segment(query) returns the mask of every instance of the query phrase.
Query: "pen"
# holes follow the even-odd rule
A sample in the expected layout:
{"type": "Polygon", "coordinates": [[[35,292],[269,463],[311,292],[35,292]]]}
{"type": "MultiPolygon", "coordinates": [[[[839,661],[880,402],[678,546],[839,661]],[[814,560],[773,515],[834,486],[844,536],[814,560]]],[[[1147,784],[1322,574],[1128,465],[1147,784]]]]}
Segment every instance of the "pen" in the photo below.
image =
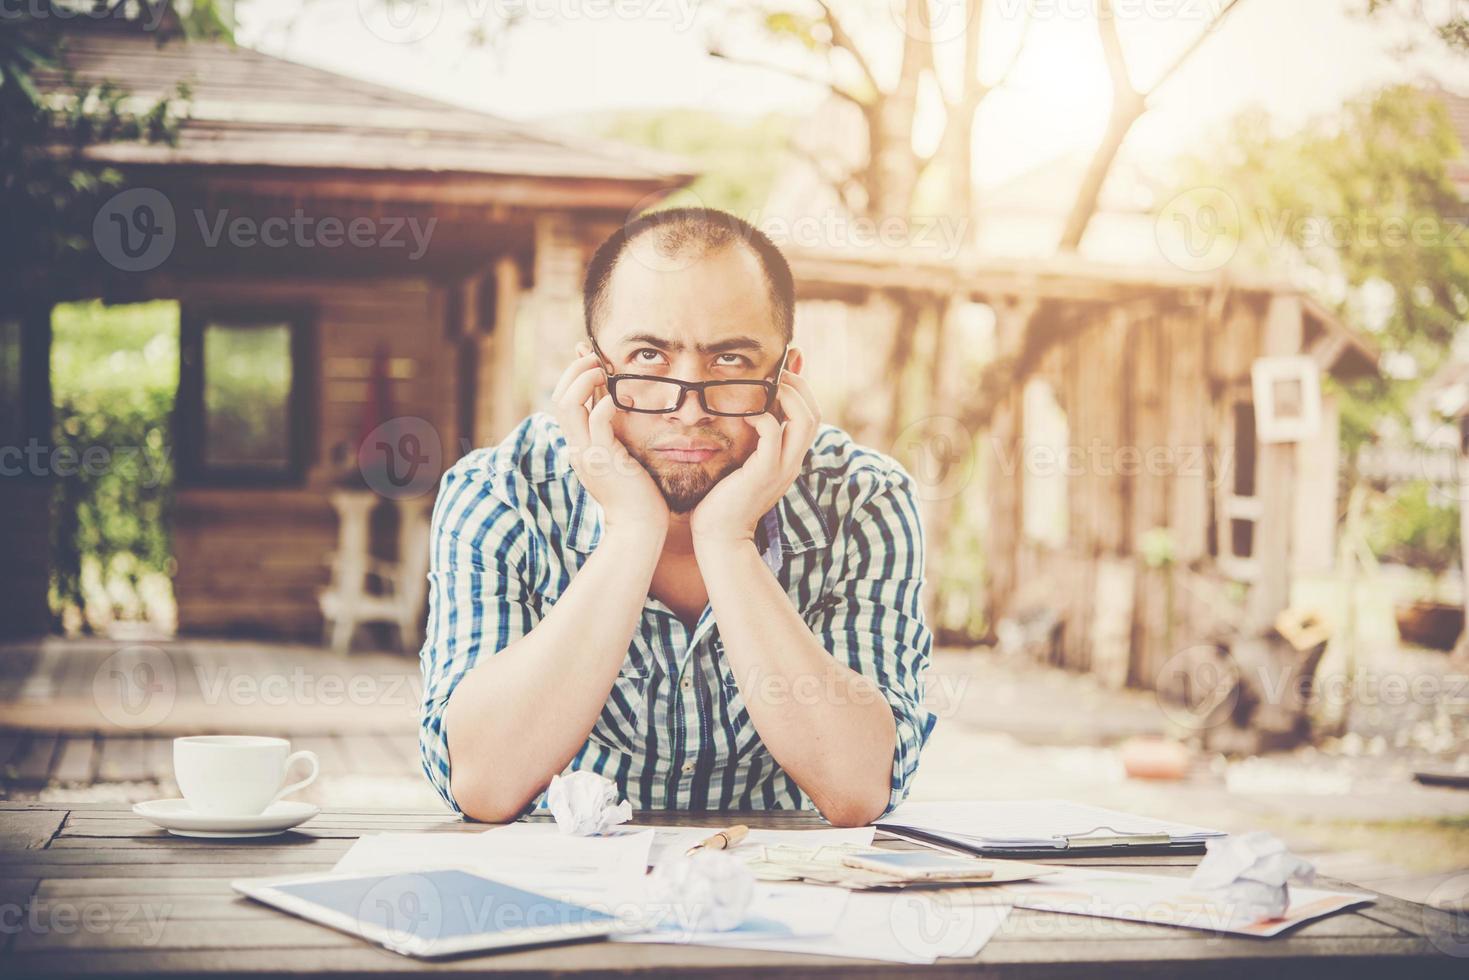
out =
{"type": "Polygon", "coordinates": [[[701,849],[719,850],[732,848],[745,838],[749,831],[747,825],[736,825],[719,831],[695,845],[687,850],[685,854],[692,854],[701,849]]]}

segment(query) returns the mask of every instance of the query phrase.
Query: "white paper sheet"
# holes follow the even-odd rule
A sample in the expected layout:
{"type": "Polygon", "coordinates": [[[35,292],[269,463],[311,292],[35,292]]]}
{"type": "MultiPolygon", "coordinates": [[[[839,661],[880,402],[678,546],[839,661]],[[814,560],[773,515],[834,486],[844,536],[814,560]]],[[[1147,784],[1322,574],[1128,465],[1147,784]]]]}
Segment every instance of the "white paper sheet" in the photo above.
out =
{"type": "Polygon", "coordinates": [[[709,944],[725,939],[742,938],[761,941],[830,936],[838,926],[851,893],[844,889],[773,883],[757,883],[753,900],[744,921],[737,929],[720,932],[690,932],[670,922],[648,932],[614,937],[614,941],[685,944],[709,944]]]}
{"type": "Polygon", "coordinates": [[[1233,924],[1228,910],[1220,906],[1220,897],[1194,888],[1188,878],[1138,874],[1099,869],[1058,868],[1055,874],[1035,881],[993,886],[983,891],[992,899],[1028,909],[1122,919],[1258,937],[1270,937],[1298,924],[1372,899],[1372,895],[1295,887],[1290,889],[1290,905],[1283,917],[1245,924],[1233,924]]]}
{"type": "Polygon", "coordinates": [[[909,891],[892,893],[868,892],[853,893],[834,932],[829,936],[800,939],[716,937],[704,942],[708,945],[930,965],[941,957],[971,957],[977,955],[1004,922],[1010,907],[971,903],[970,892],[925,892],[909,891]]]}
{"type": "MultiPolygon", "coordinates": [[[[870,846],[875,834],[873,826],[852,828],[824,828],[812,830],[776,830],[754,829],[730,852],[738,856],[757,854],[761,847],[769,845],[785,845],[813,849],[823,846],[846,844],[870,846]]],[[[654,842],[651,863],[656,864],[665,857],[683,854],[687,849],[726,827],[712,825],[704,827],[656,827],[657,836],[654,842]]],[[[636,832],[651,829],[630,823],[619,830],[636,832]]]]}

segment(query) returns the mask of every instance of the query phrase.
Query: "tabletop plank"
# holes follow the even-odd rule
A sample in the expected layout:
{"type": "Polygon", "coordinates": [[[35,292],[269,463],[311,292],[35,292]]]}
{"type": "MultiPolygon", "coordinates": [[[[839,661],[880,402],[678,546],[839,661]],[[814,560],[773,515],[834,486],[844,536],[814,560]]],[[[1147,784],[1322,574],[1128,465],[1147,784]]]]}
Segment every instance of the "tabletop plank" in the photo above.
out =
{"type": "MultiPolygon", "coordinates": [[[[1437,919],[1415,904],[1380,898],[1377,905],[1316,920],[1273,940],[1234,937],[1151,924],[1017,909],[973,961],[944,960],[930,967],[704,947],[593,943],[536,948],[434,963],[411,960],[242,898],[229,887],[231,879],[329,870],[357,835],[406,831],[479,833],[492,828],[445,812],[366,809],[326,812],[294,833],[253,841],[224,842],[173,837],[117,806],[28,802],[0,804],[0,837],[29,845],[0,844],[0,895],[25,895],[29,908],[92,915],[94,922],[117,926],[128,916],[130,928],[55,929],[44,919],[7,937],[6,963],[21,975],[160,975],[305,972],[315,976],[406,976],[410,974],[624,976],[639,969],[680,976],[743,977],[758,971],[797,977],[817,973],[833,976],[1093,976],[1098,970],[1132,976],[1290,976],[1462,975],[1463,961],[1444,956],[1434,940],[1453,919],[1437,919]]],[[[720,827],[741,821],[753,827],[808,829],[827,826],[814,812],[639,813],[638,825],[720,827]]],[[[1187,874],[1197,857],[1101,858],[1109,866],[1172,876],[1187,874]]],[[[882,846],[917,846],[882,840],[882,846]]]]}
{"type": "Polygon", "coordinates": [[[8,814],[0,823],[0,854],[19,851],[26,852],[44,848],[60,830],[66,814],[52,811],[37,811],[28,813],[8,814]]]}
{"type": "Polygon", "coordinates": [[[175,950],[28,951],[11,955],[10,964],[23,975],[178,975],[196,972],[205,961],[214,973],[237,975],[260,973],[346,976],[405,977],[438,974],[458,977],[575,975],[579,977],[620,977],[644,971],[682,977],[808,976],[820,972],[839,977],[915,976],[960,978],[1034,976],[1092,978],[1101,973],[1132,978],[1175,977],[1183,974],[1236,979],[1245,970],[1252,980],[1280,977],[1295,979],[1312,975],[1379,980],[1396,965],[1416,978],[1462,977],[1463,962],[1438,956],[1420,939],[1375,939],[1248,941],[1226,961],[1207,943],[1186,940],[1100,943],[1090,950],[1026,941],[993,941],[975,959],[950,959],[920,968],[896,964],[748,950],[651,944],[615,944],[611,954],[606,943],[571,944],[438,961],[411,960],[362,943],[304,949],[296,945],[243,949],[175,950]],[[1075,959],[1057,959],[1056,952],[1077,954],[1075,959]]]}

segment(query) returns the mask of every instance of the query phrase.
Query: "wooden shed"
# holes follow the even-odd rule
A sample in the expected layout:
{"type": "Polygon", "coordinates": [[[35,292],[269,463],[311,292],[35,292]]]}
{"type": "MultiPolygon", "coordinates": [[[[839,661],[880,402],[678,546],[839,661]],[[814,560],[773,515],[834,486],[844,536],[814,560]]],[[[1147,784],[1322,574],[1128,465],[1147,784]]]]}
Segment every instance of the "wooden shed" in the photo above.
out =
{"type": "MultiPolygon", "coordinates": [[[[86,157],[121,168],[131,188],[149,191],[147,218],[175,237],[156,264],[107,254],[78,283],[6,299],[0,312],[0,365],[21,364],[14,385],[0,384],[14,432],[0,432],[0,444],[50,441],[49,318],[55,302],[98,297],[115,303],[168,298],[180,303],[182,358],[176,436],[175,590],[180,630],[319,637],[318,592],[328,579],[326,559],[337,543],[337,516],[328,501],[344,464],[333,454],[358,444],[367,404],[385,389],[394,415],[410,418],[428,468],[437,474],[468,448],[500,438],[524,413],[555,362],[536,356],[537,344],[562,352],[580,329],[580,276],[587,255],[614,227],[693,177],[678,160],[633,148],[585,142],[225,44],[158,37],[120,25],[80,24],[65,45],[65,63],[82,86],[112,78],[147,103],[188,82],[187,114],[176,143],[111,143],[90,147],[86,157]],[[247,453],[230,443],[211,355],[245,339],[279,354],[271,373],[282,383],[234,391],[234,397],[261,402],[274,423],[247,453]]],[[[0,634],[21,635],[46,630],[47,479],[0,479],[0,542],[27,559],[0,567],[0,634]]],[[[52,98],[67,99],[72,89],[59,73],[37,79],[52,98]]]]}
{"type": "MultiPolygon", "coordinates": [[[[983,590],[990,623],[1012,625],[1033,617],[1058,628],[1044,655],[1065,666],[1097,672],[1111,683],[1152,687],[1168,658],[1213,634],[1222,615],[1246,630],[1264,627],[1288,604],[1294,577],[1331,569],[1338,520],[1339,432],[1336,399],[1323,379],[1358,377],[1377,370],[1374,350],[1320,304],[1288,284],[1240,276],[1114,267],[1067,258],[1022,261],[804,252],[793,262],[805,302],[839,301],[859,309],[901,310],[942,340],[928,342],[927,404],[910,395],[888,427],[868,436],[911,460],[925,447],[904,444],[903,430],[932,441],[968,440],[974,478],[939,476],[927,498],[931,560],[939,562],[953,509],[983,508],[983,590]],[[974,355],[956,333],[955,312],[978,304],[991,328],[987,351],[974,355]]],[[[841,369],[858,390],[887,363],[905,362],[915,340],[891,335],[870,345],[864,363],[843,362],[841,369]]],[[[807,330],[804,344],[822,343],[807,330]]]]}

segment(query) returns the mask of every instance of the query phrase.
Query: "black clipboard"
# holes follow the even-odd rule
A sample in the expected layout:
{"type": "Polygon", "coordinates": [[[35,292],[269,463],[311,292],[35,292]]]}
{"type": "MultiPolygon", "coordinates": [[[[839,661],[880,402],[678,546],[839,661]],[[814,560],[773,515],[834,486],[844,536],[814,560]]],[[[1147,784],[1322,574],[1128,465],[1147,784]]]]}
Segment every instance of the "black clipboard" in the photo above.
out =
{"type": "Polygon", "coordinates": [[[1206,842],[1160,840],[1160,835],[1120,835],[1104,838],[1081,837],[1067,840],[1067,846],[1010,848],[986,847],[964,843],[947,837],[907,827],[877,823],[876,829],[902,839],[961,855],[996,858],[1013,858],[1030,860],[1047,857],[1159,856],[1174,855],[1197,855],[1206,853],[1206,842]]]}

